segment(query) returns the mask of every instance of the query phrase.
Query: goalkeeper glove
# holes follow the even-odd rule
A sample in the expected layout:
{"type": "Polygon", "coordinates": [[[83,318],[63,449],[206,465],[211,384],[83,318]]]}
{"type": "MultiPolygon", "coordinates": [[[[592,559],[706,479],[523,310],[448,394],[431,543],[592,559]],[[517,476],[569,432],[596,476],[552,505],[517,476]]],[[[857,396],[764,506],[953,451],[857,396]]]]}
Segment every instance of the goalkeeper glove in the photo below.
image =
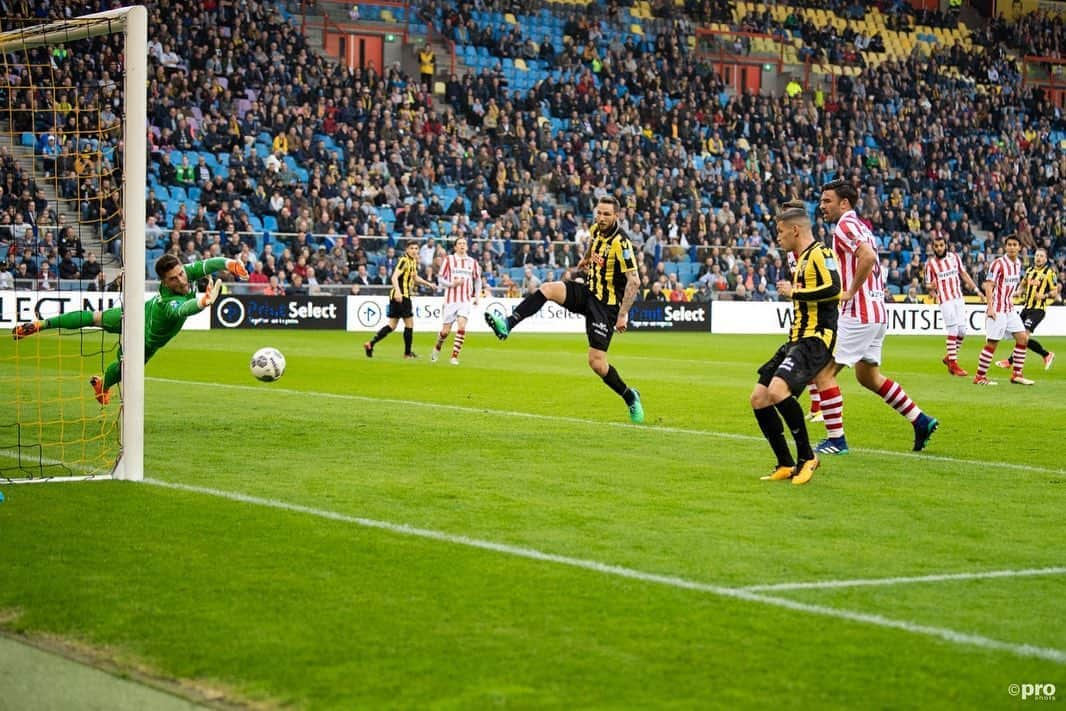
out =
{"type": "Polygon", "coordinates": [[[226,262],[226,267],[229,272],[241,279],[249,279],[249,273],[245,265],[240,260],[228,259],[226,262]]]}
{"type": "Polygon", "coordinates": [[[221,292],[222,282],[211,277],[208,277],[206,287],[204,293],[198,298],[198,304],[201,310],[213,304],[217,299],[221,292]]]}

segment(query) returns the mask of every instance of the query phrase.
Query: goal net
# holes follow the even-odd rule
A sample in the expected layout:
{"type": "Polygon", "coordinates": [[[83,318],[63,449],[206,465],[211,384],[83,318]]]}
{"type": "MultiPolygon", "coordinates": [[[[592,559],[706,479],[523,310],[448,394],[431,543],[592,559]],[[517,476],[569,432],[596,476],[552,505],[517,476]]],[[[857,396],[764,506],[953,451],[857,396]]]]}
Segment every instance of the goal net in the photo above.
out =
{"type": "Polygon", "coordinates": [[[0,349],[0,483],[120,478],[139,479],[143,476],[144,308],[121,309],[122,304],[144,304],[147,39],[145,8],[137,6],[42,24],[39,18],[0,17],[0,297],[0,322],[4,327],[0,349]],[[102,404],[89,379],[104,375],[110,366],[122,385],[111,389],[109,402],[102,404]]]}

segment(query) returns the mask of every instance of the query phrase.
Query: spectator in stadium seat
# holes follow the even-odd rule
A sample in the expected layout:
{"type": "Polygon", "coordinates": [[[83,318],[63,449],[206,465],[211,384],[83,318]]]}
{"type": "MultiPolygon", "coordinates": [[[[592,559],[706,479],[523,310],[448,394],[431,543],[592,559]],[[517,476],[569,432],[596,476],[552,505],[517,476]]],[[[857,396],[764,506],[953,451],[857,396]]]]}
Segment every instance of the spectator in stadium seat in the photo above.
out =
{"type": "Polygon", "coordinates": [[[82,264],[81,271],[81,278],[88,281],[96,280],[102,274],[102,270],[94,252],[90,251],[86,256],[82,264]]]}
{"type": "Polygon", "coordinates": [[[163,153],[160,158],[160,163],[158,169],[158,174],[159,182],[167,186],[172,186],[179,185],[177,178],[177,168],[174,166],[168,153],[163,153]]]}
{"type": "Polygon", "coordinates": [[[153,213],[147,216],[145,227],[145,246],[149,249],[153,249],[160,246],[165,236],[165,230],[157,224],[157,218],[153,213]]]}
{"type": "Polygon", "coordinates": [[[72,280],[81,278],[81,273],[79,268],[72,258],[72,255],[65,249],[62,251],[57,270],[59,279],[72,280]]]}
{"type": "Polygon", "coordinates": [[[189,156],[187,153],[182,155],[181,163],[176,169],[175,184],[186,189],[195,185],[197,181],[195,171],[189,160],[189,156]]]}
{"type": "Polygon", "coordinates": [[[377,274],[371,279],[371,284],[377,286],[385,286],[389,284],[388,268],[384,264],[380,264],[377,269],[377,274]]]}

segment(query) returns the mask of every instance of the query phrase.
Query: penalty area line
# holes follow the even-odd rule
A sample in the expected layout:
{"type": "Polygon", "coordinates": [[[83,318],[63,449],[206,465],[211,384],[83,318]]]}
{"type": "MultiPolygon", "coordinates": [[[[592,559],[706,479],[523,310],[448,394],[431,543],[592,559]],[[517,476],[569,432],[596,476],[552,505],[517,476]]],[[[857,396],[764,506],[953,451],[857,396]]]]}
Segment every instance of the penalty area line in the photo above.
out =
{"type": "Polygon", "coordinates": [[[246,504],[297,513],[402,535],[488,551],[524,559],[556,564],[622,578],[710,594],[726,598],[776,607],[807,614],[838,619],[930,637],[956,645],[1044,660],[1066,665],[1066,651],[1027,644],[1017,644],[968,633],[860,612],[810,604],[742,589],[709,584],[678,577],[647,572],[597,561],[554,554],[534,549],[412,526],[354,516],[274,499],[268,499],[235,492],[146,478],[143,483],[163,488],[210,496],[246,504]]]}
{"type": "MultiPolygon", "coordinates": [[[[327,399],[425,408],[469,414],[523,418],[588,426],[620,428],[636,433],[644,431],[711,437],[740,441],[765,442],[764,438],[760,436],[705,430],[699,430],[657,425],[635,425],[623,422],[611,422],[566,416],[514,411],[411,400],[290,389],[275,387],[266,388],[257,386],[151,377],[145,379],[154,382],[186,386],[199,386],[261,393],[270,392],[274,394],[319,397],[327,399]]],[[[856,452],[865,452],[879,455],[919,460],[997,468],[1062,476],[1066,476],[1066,470],[1008,462],[967,459],[922,453],[866,448],[851,448],[856,452]]]]}

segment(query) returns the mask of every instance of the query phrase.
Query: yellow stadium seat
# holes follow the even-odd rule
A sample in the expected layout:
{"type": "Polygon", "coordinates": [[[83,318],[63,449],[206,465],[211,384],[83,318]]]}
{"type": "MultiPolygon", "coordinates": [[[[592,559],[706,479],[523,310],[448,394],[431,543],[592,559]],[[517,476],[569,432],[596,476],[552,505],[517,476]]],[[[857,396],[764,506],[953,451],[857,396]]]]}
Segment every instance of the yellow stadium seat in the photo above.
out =
{"type": "Polygon", "coordinates": [[[630,32],[637,35],[642,36],[645,34],[640,24],[634,23],[630,25],[630,32]]]}
{"type": "Polygon", "coordinates": [[[396,19],[392,11],[386,8],[381,11],[381,20],[384,22],[396,23],[396,19]]]}
{"type": "Polygon", "coordinates": [[[517,24],[517,18],[511,13],[509,12],[504,15],[504,20],[509,24],[513,25],[517,24]]]}
{"type": "Polygon", "coordinates": [[[514,68],[523,71],[528,71],[528,66],[523,58],[519,57],[514,59],[514,68]]]}

